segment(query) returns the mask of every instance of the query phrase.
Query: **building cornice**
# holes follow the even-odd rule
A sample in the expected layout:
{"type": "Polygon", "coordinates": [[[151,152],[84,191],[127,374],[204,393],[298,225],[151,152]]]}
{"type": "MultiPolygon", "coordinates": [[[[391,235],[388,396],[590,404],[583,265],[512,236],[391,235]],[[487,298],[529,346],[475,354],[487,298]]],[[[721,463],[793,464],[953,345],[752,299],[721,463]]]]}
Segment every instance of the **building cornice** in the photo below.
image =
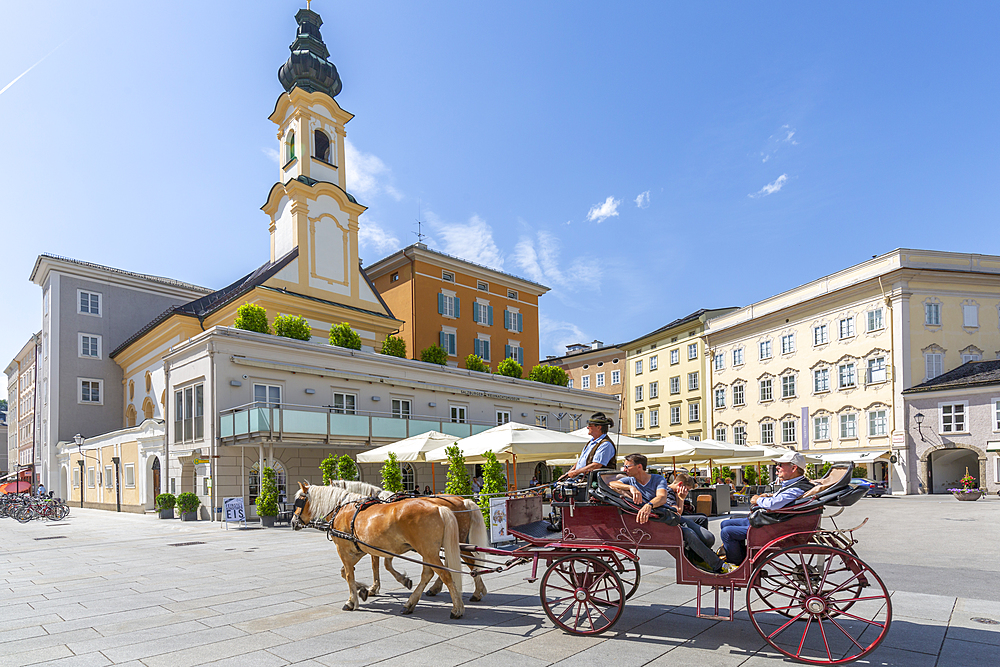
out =
{"type": "Polygon", "coordinates": [[[31,281],[41,287],[46,284],[50,273],[54,272],[163,295],[194,300],[212,292],[211,289],[167,278],[137,273],[73,259],[46,254],[41,254],[37,259],[30,276],[31,281]]]}

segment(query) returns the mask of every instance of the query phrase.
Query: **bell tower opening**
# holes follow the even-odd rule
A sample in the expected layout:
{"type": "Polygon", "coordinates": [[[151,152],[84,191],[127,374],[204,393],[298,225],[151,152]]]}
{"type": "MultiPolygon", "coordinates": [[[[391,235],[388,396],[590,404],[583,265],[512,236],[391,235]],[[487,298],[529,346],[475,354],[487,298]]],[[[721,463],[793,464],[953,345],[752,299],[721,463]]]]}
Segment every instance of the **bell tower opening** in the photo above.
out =
{"type": "Polygon", "coordinates": [[[314,157],[328,164],[331,164],[330,151],[330,140],[326,133],[318,129],[314,131],[314,157]]]}

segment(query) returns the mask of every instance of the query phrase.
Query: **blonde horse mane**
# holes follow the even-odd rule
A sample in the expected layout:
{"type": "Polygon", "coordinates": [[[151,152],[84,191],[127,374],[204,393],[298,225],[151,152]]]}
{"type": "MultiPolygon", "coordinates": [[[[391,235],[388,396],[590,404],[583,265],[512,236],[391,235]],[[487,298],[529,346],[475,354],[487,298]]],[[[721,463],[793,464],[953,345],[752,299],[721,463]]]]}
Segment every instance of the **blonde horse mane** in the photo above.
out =
{"type": "MultiPolygon", "coordinates": [[[[384,499],[390,498],[393,494],[377,486],[358,481],[338,480],[333,480],[329,486],[310,485],[308,489],[310,508],[313,516],[319,518],[328,514],[343,504],[375,496],[384,499]]],[[[297,498],[301,497],[302,491],[298,490],[295,496],[297,498]]]]}

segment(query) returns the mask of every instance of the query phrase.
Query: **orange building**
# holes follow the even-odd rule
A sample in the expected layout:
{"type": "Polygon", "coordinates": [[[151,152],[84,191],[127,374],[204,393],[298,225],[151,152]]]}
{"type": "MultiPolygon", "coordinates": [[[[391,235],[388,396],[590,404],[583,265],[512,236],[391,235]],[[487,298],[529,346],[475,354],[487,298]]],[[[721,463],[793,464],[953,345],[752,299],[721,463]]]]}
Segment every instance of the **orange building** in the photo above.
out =
{"type": "Polygon", "coordinates": [[[408,357],[419,359],[421,350],[438,344],[448,352],[449,365],[464,367],[468,354],[477,354],[494,370],[503,358],[514,358],[525,368],[525,373],[539,363],[539,336],[538,297],[549,291],[549,287],[429,249],[422,242],[407,247],[365,268],[377,291],[396,317],[406,322],[397,335],[405,341],[408,357]]]}

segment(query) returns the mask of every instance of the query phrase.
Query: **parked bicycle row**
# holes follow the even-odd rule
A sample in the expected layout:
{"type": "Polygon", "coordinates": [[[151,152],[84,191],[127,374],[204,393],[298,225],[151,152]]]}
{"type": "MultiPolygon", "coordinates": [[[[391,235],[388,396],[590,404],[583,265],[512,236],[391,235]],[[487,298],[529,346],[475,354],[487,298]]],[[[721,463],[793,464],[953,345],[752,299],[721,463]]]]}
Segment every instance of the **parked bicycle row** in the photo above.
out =
{"type": "Polygon", "coordinates": [[[55,521],[61,520],[69,514],[70,508],[61,498],[35,497],[24,494],[6,494],[0,496],[0,518],[10,517],[21,523],[26,523],[34,519],[45,519],[55,521]]]}

